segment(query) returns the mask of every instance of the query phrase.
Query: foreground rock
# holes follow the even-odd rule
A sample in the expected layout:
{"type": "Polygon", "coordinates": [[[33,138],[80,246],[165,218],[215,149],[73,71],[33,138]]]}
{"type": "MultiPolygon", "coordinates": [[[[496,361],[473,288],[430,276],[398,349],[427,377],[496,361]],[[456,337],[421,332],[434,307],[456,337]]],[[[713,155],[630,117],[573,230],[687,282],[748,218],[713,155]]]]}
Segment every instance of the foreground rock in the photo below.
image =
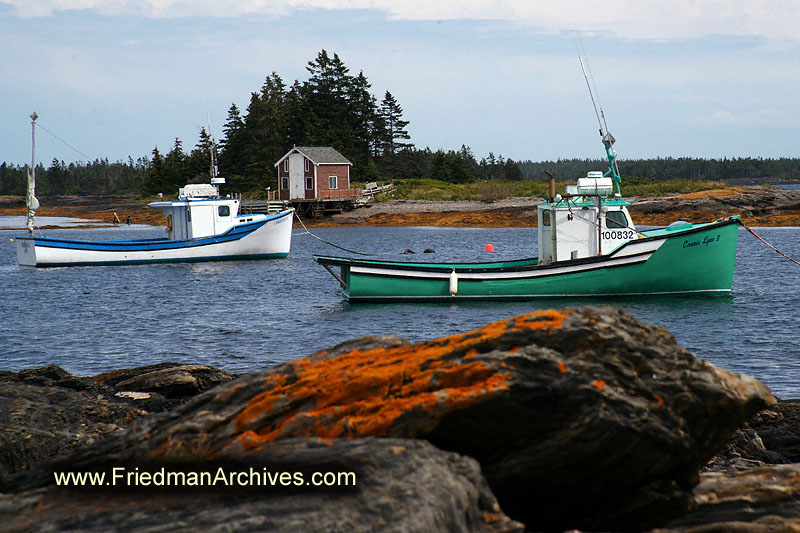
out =
{"type": "MultiPolygon", "coordinates": [[[[335,443],[343,439],[377,437],[426,439],[438,447],[476,458],[503,510],[532,530],[638,530],[660,526],[690,509],[699,469],[725,444],[736,428],[758,411],[776,402],[764,386],[751,378],[730,373],[692,356],[663,328],[638,324],[628,313],[609,307],[574,311],[537,312],[488,325],[476,331],[414,345],[393,338],[359,339],[270,370],[244,376],[206,393],[156,419],[144,419],[135,431],[104,441],[67,461],[74,468],[92,468],[103,458],[126,462],[165,460],[186,454],[209,461],[256,457],[291,439],[314,437],[335,443]]],[[[32,488],[53,478],[46,474],[24,480],[18,488],[32,488]]]]}
{"type": "MultiPolygon", "coordinates": [[[[442,451],[423,441],[392,439],[335,440],[328,444],[305,440],[291,440],[250,453],[243,462],[230,455],[223,460],[208,463],[190,458],[154,465],[151,472],[209,472],[211,479],[217,479],[213,486],[193,487],[186,482],[160,486],[153,484],[122,488],[117,486],[54,488],[0,498],[0,529],[5,532],[82,530],[87,531],[122,530],[132,532],[256,531],[329,532],[387,531],[428,533],[441,531],[522,532],[522,525],[511,520],[502,513],[475,460],[442,451]],[[322,473],[331,480],[319,487],[305,484],[313,479],[314,473],[322,473]],[[227,477],[234,475],[232,484],[221,481],[220,472],[227,477]],[[281,480],[270,486],[268,473],[281,480]]],[[[112,466],[141,476],[146,469],[144,462],[116,462],[93,464],[92,469],[110,474],[112,466]]]]}
{"type": "Polygon", "coordinates": [[[800,463],[780,465],[767,465],[731,474],[725,474],[717,472],[703,474],[699,485],[695,490],[696,510],[670,523],[665,531],[680,531],[690,533],[736,531],[752,533],[785,532],[800,532],[800,463]]]}
{"type": "Polygon", "coordinates": [[[182,365],[175,362],[118,371],[91,378],[77,377],[55,365],[13,373],[0,372],[0,448],[0,482],[8,475],[27,470],[46,459],[60,455],[78,447],[92,444],[106,436],[124,431],[138,418],[150,412],[158,412],[234,377],[229,373],[202,365],[182,365]]]}

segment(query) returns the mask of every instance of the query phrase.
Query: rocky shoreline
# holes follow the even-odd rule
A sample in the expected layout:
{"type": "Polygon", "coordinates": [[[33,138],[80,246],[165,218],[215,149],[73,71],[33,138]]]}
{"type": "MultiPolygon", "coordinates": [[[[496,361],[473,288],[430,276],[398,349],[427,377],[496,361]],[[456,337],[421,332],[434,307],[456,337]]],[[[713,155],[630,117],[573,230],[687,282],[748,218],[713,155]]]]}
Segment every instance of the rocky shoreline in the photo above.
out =
{"type": "Polygon", "coordinates": [[[237,376],[208,366],[170,363],[114,371],[91,377],[76,377],[56,366],[0,374],[0,531],[195,531],[521,531],[800,531],[800,400],[777,400],[759,381],[715,367],[684,350],[664,328],[639,323],[627,313],[609,306],[534,312],[487,325],[475,331],[415,344],[391,336],[355,339],[274,368],[237,376]],[[58,486],[56,473],[120,473],[95,486],[58,486]],[[310,484],[310,478],[344,472],[353,483],[310,484]],[[188,483],[204,473],[223,480],[211,486],[188,483]],[[183,483],[164,484],[171,473],[183,483]]]}
{"type": "MultiPolygon", "coordinates": [[[[761,186],[757,187],[737,187],[652,198],[628,198],[632,203],[630,208],[635,224],[649,226],[663,226],[678,220],[693,222],[705,222],[732,215],[740,215],[745,223],[752,226],[800,226],[800,191],[761,186]]],[[[358,226],[437,226],[460,227],[530,227],[536,225],[536,206],[542,199],[529,197],[515,197],[490,202],[464,201],[393,200],[304,222],[309,227],[358,226]]],[[[120,221],[126,221],[129,216],[135,224],[164,225],[163,215],[131,195],[110,197],[54,197],[41,199],[42,206],[36,213],[41,216],[61,216],[87,219],[86,227],[92,227],[92,221],[111,223],[115,213],[120,221]]],[[[24,216],[24,200],[20,197],[0,197],[0,215],[24,216]]]]}

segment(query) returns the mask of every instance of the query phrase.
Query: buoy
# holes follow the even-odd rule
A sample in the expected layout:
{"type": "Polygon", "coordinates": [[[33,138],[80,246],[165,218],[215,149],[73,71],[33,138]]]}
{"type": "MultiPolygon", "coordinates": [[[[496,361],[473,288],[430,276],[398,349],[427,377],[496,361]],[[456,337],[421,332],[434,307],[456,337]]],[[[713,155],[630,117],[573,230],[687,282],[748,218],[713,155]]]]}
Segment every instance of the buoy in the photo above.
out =
{"type": "Polygon", "coordinates": [[[485,251],[487,252],[491,252],[495,251],[493,244],[490,243],[485,245],[485,251]]]}
{"type": "Polygon", "coordinates": [[[454,268],[450,275],[449,280],[449,290],[451,296],[455,296],[458,291],[458,277],[454,268]]]}

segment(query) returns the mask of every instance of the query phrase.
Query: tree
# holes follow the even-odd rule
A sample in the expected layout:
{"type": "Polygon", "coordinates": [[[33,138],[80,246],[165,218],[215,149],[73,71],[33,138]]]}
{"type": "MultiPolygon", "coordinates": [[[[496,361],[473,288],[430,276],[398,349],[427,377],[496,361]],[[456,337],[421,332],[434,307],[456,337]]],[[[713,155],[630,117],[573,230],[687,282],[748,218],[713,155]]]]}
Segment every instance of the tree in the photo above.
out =
{"type": "Polygon", "coordinates": [[[383,143],[382,150],[383,154],[394,154],[400,149],[413,146],[409,143],[403,143],[402,140],[410,138],[406,128],[410,122],[402,120],[403,111],[394,96],[387,90],[381,104],[378,112],[382,122],[383,128],[382,137],[383,143]]]}

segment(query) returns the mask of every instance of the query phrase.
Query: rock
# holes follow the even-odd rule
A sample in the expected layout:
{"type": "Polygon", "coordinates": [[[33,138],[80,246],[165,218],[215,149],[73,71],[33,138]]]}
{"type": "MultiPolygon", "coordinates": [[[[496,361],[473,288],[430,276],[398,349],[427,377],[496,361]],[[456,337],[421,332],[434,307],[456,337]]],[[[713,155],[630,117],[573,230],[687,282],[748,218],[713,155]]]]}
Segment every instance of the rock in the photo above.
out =
{"type": "Polygon", "coordinates": [[[78,377],[55,365],[21,371],[17,373],[7,372],[0,373],[0,427],[5,428],[0,437],[0,487],[7,482],[6,477],[28,470],[46,459],[65,454],[79,447],[92,444],[110,434],[123,432],[135,420],[151,412],[158,412],[178,403],[177,397],[195,394],[233,377],[228,373],[208,366],[166,363],[159,365],[121,370],[92,378],[78,377]],[[151,391],[160,391],[170,395],[170,405],[160,393],[151,391]]]}
{"type": "Polygon", "coordinates": [[[702,474],[700,483],[695,490],[696,510],[674,521],[661,531],[678,531],[695,533],[732,531],[751,532],[800,532],[800,464],[765,466],[731,474],[714,472],[702,474]]]}
{"type": "MultiPolygon", "coordinates": [[[[700,468],[723,447],[736,428],[757,412],[776,403],[767,388],[754,379],[725,371],[692,356],[663,328],[638,324],[626,311],[605,307],[576,310],[535,312],[484,326],[476,331],[412,345],[389,339],[354,341],[269,370],[240,377],[203,394],[160,417],[143,420],[136,432],[106,440],[79,459],[88,462],[125,450],[133,456],[155,458],[181,453],[199,454],[209,460],[232,455],[260,453],[288,439],[315,437],[334,443],[343,438],[424,438],[441,448],[476,458],[503,510],[532,530],[597,529],[644,529],[665,523],[688,510],[700,468]]],[[[31,477],[25,486],[33,487],[42,482],[31,477]]]]}
{"type": "Polygon", "coordinates": [[[129,369],[118,370],[98,375],[93,378],[97,382],[112,386],[117,390],[126,391],[154,392],[160,394],[168,399],[179,399],[193,396],[212,388],[219,384],[234,379],[233,375],[223,370],[204,365],[194,365],[168,362],[129,369]]]}
{"type": "Polygon", "coordinates": [[[161,486],[104,486],[98,489],[54,487],[0,496],[0,521],[4,532],[51,531],[75,530],[88,531],[230,531],[343,532],[359,531],[434,532],[523,532],[523,526],[504,515],[487,485],[475,460],[439,449],[424,441],[369,438],[322,443],[306,439],[284,441],[247,454],[246,459],[229,453],[211,463],[195,462],[189,457],[147,465],[141,461],[127,463],[107,462],[84,465],[111,478],[112,466],[141,475],[148,468],[154,475],[162,472],[161,486]],[[235,483],[195,489],[185,483],[165,487],[166,472],[207,473],[215,478],[220,470],[235,483]],[[314,479],[314,473],[323,474],[322,480],[342,484],[318,487],[304,484],[314,479]],[[280,482],[270,487],[268,473],[280,482]],[[251,486],[237,486],[240,479],[251,486]]]}
{"type": "Polygon", "coordinates": [[[3,430],[0,434],[0,485],[6,476],[27,470],[48,458],[66,453],[80,446],[90,444],[107,435],[122,430],[132,420],[146,413],[127,404],[97,393],[49,384],[53,382],[73,382],[69,378],[53,374],[54,368],[48,367],[48,371],[30,379],[36,373],[27,371],[14,375],[14,379],[0,379],[0,426],[3,430]]]}
{"type": "Polygon", "coordinates": [[[800,400],[785,400],[778,403],[775,407],[757,414],[754,418],[749,421],[749,425],[758,433],[766,449],[777,453],[786,458],[787,462],[800,462],[800,400]]]}

